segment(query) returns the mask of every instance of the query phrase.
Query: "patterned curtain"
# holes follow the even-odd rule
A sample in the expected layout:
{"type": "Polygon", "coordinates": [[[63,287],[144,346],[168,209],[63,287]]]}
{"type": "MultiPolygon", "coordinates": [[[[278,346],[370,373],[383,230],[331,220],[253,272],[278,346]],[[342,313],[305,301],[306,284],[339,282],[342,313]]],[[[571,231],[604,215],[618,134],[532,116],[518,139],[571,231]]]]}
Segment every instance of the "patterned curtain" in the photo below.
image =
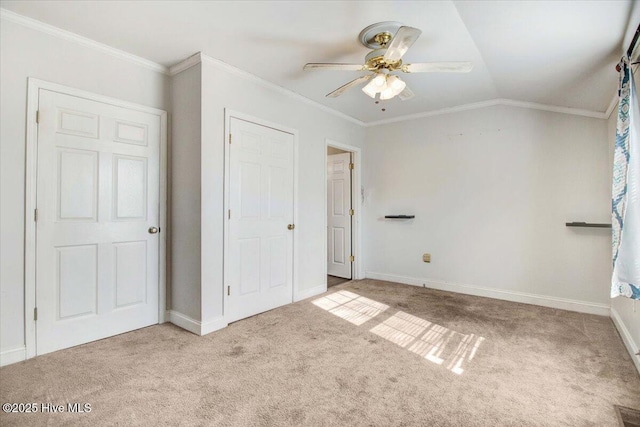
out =
{"type": "Polygon", "coordinates": [[[640,299],[640,132],[640,113],[637,95],[634,83],[633,74],[628,58],[623,57],[620,63],[620,94],[614,158],[612,198],[612,242],[613,268],[611,297],[623,296],[635,299],[640,299]]]}

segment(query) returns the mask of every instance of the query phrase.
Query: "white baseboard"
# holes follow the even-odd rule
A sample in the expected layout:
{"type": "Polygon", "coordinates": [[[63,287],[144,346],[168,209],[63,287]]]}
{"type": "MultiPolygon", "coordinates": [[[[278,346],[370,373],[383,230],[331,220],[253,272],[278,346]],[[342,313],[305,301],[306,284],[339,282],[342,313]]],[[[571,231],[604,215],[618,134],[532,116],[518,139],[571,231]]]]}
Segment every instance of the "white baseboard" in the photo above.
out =
{"type": "Polygon", "coordinates": [[[216,331],[225,327],[229,324],[221,317],[220,317],[203,322],[198,321],[174,310],[169,310],[166,317],[171,323],[195,334],[201,336],[216,331]]]}
{"type": "Polygon", "coordinates": [[[568,299],[513,291],[509,291],[498,289],[481,287],[463,284],[455,284],[437,280],[415,278],[411,277],[372,272],[366,272],[366,278],[388,281],[446,291],[485,297],[521,303],[536,305],[559,309],[606,316],[610,315],[610,305],[568,299]]]}
{"type": "Polygon", "coordinates": [[[634,340],[623,321],[616,310],[611,306],[611,318],[615,326],[619,332],[635,366],[640,374],[640,356],[635,355],[640,351],[638,344],[634,340]]]}
{"type": "Polygon", "coordinates": [[[23,346],[18,348],[4,351],[0,352],[0,367],[26,360],[26,348],[27,347],[23,346]]]}
{"type": "Polygon", "coordinates": [[[201,327],[201,335],[205,335],[227,327],[228,325],[224,317],[219,317],[202,322],[201,327]]]}
{"type": "Polygon", "coordinates": [[[325,283],[311,288],[296,292],[294,298],[294,302],[300,301],[309,298],[316,296],[327,291],[327,284],[325,283]]]}

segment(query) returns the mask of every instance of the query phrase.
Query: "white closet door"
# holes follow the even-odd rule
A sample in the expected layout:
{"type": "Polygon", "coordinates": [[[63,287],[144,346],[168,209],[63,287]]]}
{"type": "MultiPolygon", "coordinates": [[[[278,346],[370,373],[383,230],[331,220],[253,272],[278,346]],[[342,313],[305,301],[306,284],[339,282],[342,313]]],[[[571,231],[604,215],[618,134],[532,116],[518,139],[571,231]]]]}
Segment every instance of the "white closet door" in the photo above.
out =
{"type": "Polygon", "coordinates": [[[225,275],[227,290],[228,318],[231,322],[293,302],[293,229],[289,229],[293,222],[294,165],[293,148],[293,135],[267,127],[231,117],[230,128],[233,143],[229,145],[230,153],[229,214],[229,245],[228,262],[229,270],[225,275]]]}
{"type": "Polygon", "coordinates": [[[37,354],[43,354],[158,323],[159,255],[159,234],[151,234],[159,222],[159,166],[160,120],[158,116],[47,90],[41,89],[39,93],[39,125],[38,129],[36,258],[37,354]]]}
{"type": "Polygon", "coordinates": [[[352,275],[351,250],[351,239],[352,217],[350,213],[351,207],[351,171],[349,167],[352,158],[350,153],[328,155],[327,187],[328,243],[328,275],[351,279],[352,275]]]}

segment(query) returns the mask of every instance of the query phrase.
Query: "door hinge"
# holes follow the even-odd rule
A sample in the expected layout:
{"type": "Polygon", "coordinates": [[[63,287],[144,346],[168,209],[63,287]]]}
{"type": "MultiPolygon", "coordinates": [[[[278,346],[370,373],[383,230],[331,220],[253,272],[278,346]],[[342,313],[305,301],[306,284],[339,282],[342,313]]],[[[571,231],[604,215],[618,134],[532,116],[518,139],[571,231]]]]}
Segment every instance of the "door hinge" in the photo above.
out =
{"type": "Polygon", "coordinates": [[[229,208],[228,213],[228,219],[231,219],[231,212],[229,208]]]}
{"type": "Polygon", "coordinates": [[[352,216],[354,215],[354,209],[350,209],[349,211],[349,215],[352,216]]]}
{"type": "Polygon", "coordinates": [[[229,144],[233,143],[232,142],[232,134],[229,134],[229,144]]]}
{"type": "Polygon", "coordinates": [[[38,218],[38,210],[36,209],[34,209],[34,222],[37,222],[38,218]]]}
{"type": "Polygon", "coordinates": [[[37,321],[38,319],[38,314],[37,307],[34,307],[34,321],[37,321]]]}
{"type": "Polygon", "coordinates": [[[228,285],[227,288],[227,295],[230,296],[230,285],[228,285]]]}
{"type": "Polygon", "coordinates": [[[355,260],[355,258],[352,254],[350,257],[350,262],[354,262],[355,260]]]}
{"type": "Polygon", "coordinates": [[[352,170],[354,169],[354,163],[350,162],[352,163],[349,163],[349,169],[352,170]]]}
{"type": "Polygon", "coordinates": [[[39,110],[37,110],[36,113],[36,123],[39,124],[39,110]]]}

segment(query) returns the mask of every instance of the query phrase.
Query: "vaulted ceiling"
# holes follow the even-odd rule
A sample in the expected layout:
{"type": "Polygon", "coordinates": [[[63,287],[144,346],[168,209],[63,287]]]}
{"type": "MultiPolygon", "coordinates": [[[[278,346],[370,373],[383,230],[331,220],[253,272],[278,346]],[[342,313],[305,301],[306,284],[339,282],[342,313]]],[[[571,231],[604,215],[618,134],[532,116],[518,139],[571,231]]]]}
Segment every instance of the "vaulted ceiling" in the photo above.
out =
{"type": "Polygon", "coordinates": [[[376,121],[501,98],[604,113],[615,94],[617,79],[614,67],[621,55],[629,28],[635,28],[633,1],[600,1],[299,1],[283,2],[262,1],[242,2],[138,1],[113,2],[49,1],[2,1],[3,8],[94,40],[168,67],[199,51],[364,122],[376,121]],[[325,98],[326,94],[365,72],[333,71],[302,71],[306,62],[335,62],[362,63],[369,50],[359,43],[358,34],[365,26],[381,21],[397,21],[422,30],[422,35],[405,56],[405,62],[472,61],[475,67],[469,74],[402,74],[403,78],[417,96],[403,102],[397,98],[377,104],[358,89],[353,89],[338,98],[325,98]]]}

